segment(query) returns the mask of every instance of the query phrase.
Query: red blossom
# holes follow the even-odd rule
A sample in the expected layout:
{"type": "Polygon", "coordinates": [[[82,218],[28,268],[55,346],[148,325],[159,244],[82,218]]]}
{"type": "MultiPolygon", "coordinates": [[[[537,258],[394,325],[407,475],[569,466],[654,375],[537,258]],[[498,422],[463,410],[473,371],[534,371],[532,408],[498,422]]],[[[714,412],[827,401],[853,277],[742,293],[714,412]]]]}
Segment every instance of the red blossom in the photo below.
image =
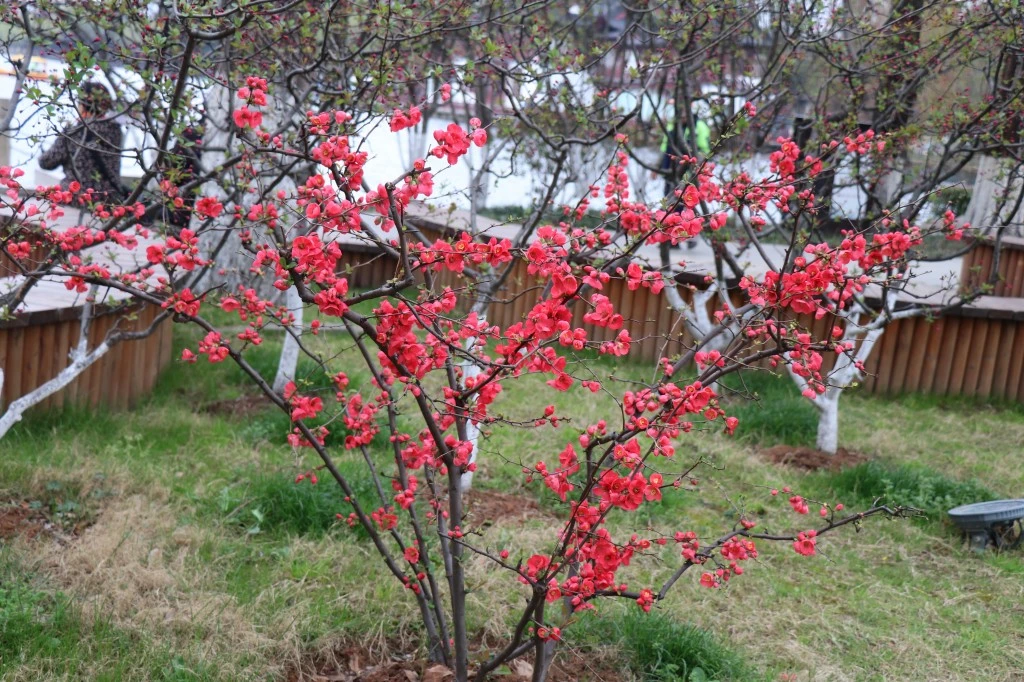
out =
{"type": "Polygon", "coordinates": [[[213,197],[203,197],[196,201],[195,208],[196,212],[200,215],[207,218],[216,218],[220,216],[223,211],[224,206],[220,201],[213,197]]]}
{"type": "Polygon", "coordinates": [[[812,529],[798,534],[797,538],[793,543],[793,547],[796,552],[805,556],[811,556],[815,554],[816,550],[816,531],[812,529]]]}
{"type": "Polygon", "coordinates": [[[413,127],[419,123],[422,119],[421,110],[417,107],[413,106],[408,110],[408,114],[399,109],[395,109],[392,115],[390,123],[390,128],[392,132],[397,132],[404,129],[413,127]]]}

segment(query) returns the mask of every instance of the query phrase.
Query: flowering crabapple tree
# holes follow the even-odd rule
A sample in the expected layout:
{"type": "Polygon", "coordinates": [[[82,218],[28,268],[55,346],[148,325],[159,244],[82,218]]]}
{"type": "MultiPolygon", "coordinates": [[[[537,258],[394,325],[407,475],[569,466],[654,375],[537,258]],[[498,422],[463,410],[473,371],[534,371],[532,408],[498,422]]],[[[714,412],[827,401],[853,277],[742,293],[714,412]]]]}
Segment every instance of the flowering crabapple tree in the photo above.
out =
{"type": "MultiPolygon", "coordinates": [[[[703,289],[695,288],[688,300],[678,291],[682,285],[667,277],[666,298],[701,349],[694,354],[698,365],[716,361],[746,334],[749,321],[766,302],[776,302],[784,291],[796,287],[818,300],[790,301],[786,306],[791,314],[805,317],[808,323],[825,318],[830,322],[834,361],[826,364],[822,353],[795,345],[782,365],[818,412],[817,448],[834,455],[838,446],[838,406],[841,393],[865,377],[865,363],[888,325],[897,320],[926,315],[937,316],[977,298],[984,290],[961,291],[953,281],[927,293],[931,300],[923,303],[910,287],[914,280],[914,252],[929,234],[941,235],[948,241],[959,241],[970,228],[948,210],[924,229],[904,221],[897,229],[893,217],[885,217],[866,231],[846,230],[838,244],[845,262],[837,262],[828,243],[812,243],[798,231],[770,227],[771,213],[814,213],[820,209],[812,187],[824,168],[823,160],[844,152],[865,164],[886,145],[871,131],[826,145],[821,158],[805,155],[793,141],[779,138],[779,150],[770,154],[769,169],[778,176],[779,187],[798,188],[797,176],[805,178],[812,188],[799,192],[799,206],[793,206],[768,192],[720,192],[713,162],[685,156],[679,162],[696,169],[682,188],[676,190],[675,203],[661,221],[675,229],[665,232],[659,253],[661,273],[672,273],[679,267],[671,262],[669,247],[703,233],[710,201],[727,207],[740,238],[718,240],[714,233],[728,222],[727,213],[713,215],[708,225],[715,256],[715,269],[706,275],[703,289]],[[840,267],[854,285],[844,291],[829,287],[833,267],[840,267]],[[729,278],[737,279],[743,303],[737,306],[729,294],[729,278]],[[784,246],[768,244],[766,237],[786,236],[784,246]],[[763,275],[752,274],[752,262],[762,265],[763,275]],[[886,272],[884,279],[871,276],[871,270],[886,272]]],[[[741,172],[728,187],[745,187],[753,179],[741,172]]],[[[777,367],[779,358],[771,358],[769,368],[777,367]]]]}
{"type": "MultiPolygon", "coordinates": [[[[619,310],[603,292],[615,278],[637,292],[659,297],[667,290],[663,274],[634,260],[641,248],[719,229],[738,207],[770,202],[794,210],[809,201],[806,176],[794,171],[827,162],[786,143],[766,177],[741,176],[724,183],[703,176],[689,216],[631,201],[624,134],[607,166],[606,179],[565,210],[562,223],[540,226],[526,245],[485,235],[447,234],[429,238],[408,217],[413,202],[431,197],[435,175],[461,162],[471,147],[487,145],[486,129],[450,125],[434,132],[431,150],[397,178],[364,180],[366,155],[350,146],[357,126],[345,110],[309,111],[299,140],[273,135],[262,127],[262,110],[273,102],[268,81],[251,75],[237,91],[237,136],[250,158],[304,156],[317,167],[291,194],[284,190],[247,209],[238,222],[254,275],[268,278],[278,290],[292,287],[317,317],[309,326],[314,334],[339,334],[352,352],[324,357],[304,343],[299,347],[332,382],[328,392],[298,379],[277,392],[249,359],[269,328],[290,323],[292,312],[244,286],[235,291],[193,289],[191,272],[208,265],[189,228],[174,236],[157,236],[135,223],[136,207],[92,205],[95,224],[74,229],[90,242],[112,241],[145,255],[138,270],[117,270],[82,256],[82,248],[54,248],[44,268],[69,288],[112,287],[138,302],[160,307],[177,322],[197,327],[204,338],[181,353],[184,363],[233,362],[292,422],[287,442],[310,453],[297,484],[318,484],[325,475],[343,490],[347,507],[338,516],[365,531],[392,579],[407,587],[418,610],[430,659],[451,666],[458,681],[486,679],[504,663],[533,654],[533,680],[546,680],[552,658],[578,611],[600,609],[602,600],[626,599],[648,612],[691,572],[702,588],[719,589],[744,573],[744,564],[773,542],[812,558],[822,537],[872,516],[902,516],[908,509],[876,505],[850,514],[838,503],[812,500],[783,488],[794,516],[790,529],[773,530],[739,507],[728,525],[709,535],[686,525],[623,534],[617,522],[667,496],[694,489],[701,462],[693,441],[742,428],[712,387],[725,375],[760,362],[810,367],[819,354],[849,352],[835,337],[814,338],[798,314],[837,315],[870,286],[884,286],[919,234],[892,223],[882,239],[849,238],[839,245],[807,244],[796,257],[743,285],[750,303],[716,317],[720,329],[742,319],[738,334],[722,350],[706,351],[701,344],[660,361],[657,378],[622,389],[592,358],[595,353],[628,360],[639,342],[622,325],[633,311],[619,310]],[[474,471],[472,434],[486,438],[483,428],[565,428],[564,446],[554,451],[529,453],[519,462],[526,482],[557,503],[562,519],[552,535],[520,555],[494,545],[467,515],[462,475],[474,471]],[[510,617],[508,640],[470,667],[466,563],[478,556],[524,591],[525,606],[510,617]],[[525,268],[534,294],[525,316],[504,326],[491,323],[474,307],[466,270],[503,268],[516,263],[525,268]],[[618,406],[608,417],[585,424],[539,400],[529,421],[504,420],[495,409],[505,390],[535,390],[601,392],[618,406]],[[396,263],[393,277],[357,291],[338,264],[345,249],[361,242],[372,244],[396,263]],[[374,492],[363,496],[336,464],[348,452],[361,459],[374,492]],[[666,561],[666,571],[656,584],[630,584],[631,564],[656,559],[666,561]],[[613,340],[599,341],[571,323],[575,307],[583,307],[586,324],[614,332],[613,340]],[[245,330],[231,333],[213,323],[206,312],[213,307],[237,316],[245,330]],[[597,227],[583,227],[578,220],[593,204],[605,219],[597,227]],[[370,380],[357,383],[353,363],[360,364],[370,380]],[[693,211],[700,203],[722,205],[714,212],[693,211]],[[386,435],[386,452],[374,448],[378,433],[386,435]]],[[[13,213],[51,216],[87,189],[42,188],[26,193],[10,168],[2,174],[13,213]]],[[[204,196],[193,209],[207,214],[243,210],[204,196]]],[[[41,240],[58,245],[63,234],[43,225],[41,240]]],[[[6,244],[17,258],[23,241],[16,234],[6,244]]],[[[507,288],[508,298],[490,301],[491,311],[520,295],[507,288]]],[[[763,489],[772,500],[780,491],[763,489]]],[[[757,114],[751,105],[740,116],[757,114]]]]}
{"type": "Polygon", "coordinates": [[[708,14],[696,10],[674,26],[670,41],[661,9],[633,9],[626,16],[650,29],[632,39],[627,50],[660,57],[657,78],[643,89],[653,111],[628,131],[632,144],[625,147],[633,161],[675,185],[661,207],[678,214],[681,225],[719,209],[701,190],[709,180],[720,185],[740,176],[740,167],[756,178],[761,173],[749,147],[757,138],[786,155],[791,148],[813,153],[824,165],[796,163],[791,172],[801,177],[802,202],[784,210],[758,197],[731,200],[726,221],[713,230],[694,228],[695,239],[707,242],[714,256],[704,280],[680,277],[671,249],[679,240],[663,240],[657,255],[647,254],[646,266],[664,274],[666,299],[705,353],[722,353],[742,332],[748,297],[735,291],[745,279],[783,271],[811,244],[837,244],[847,238],[886,239],[893,222],[910,235],[918,225],[923,238],[912,237],[908,258],[894,258],[885,286],[869,286],[855,295],[853,304],[831,312],[841,345],[853,347],[821,366],[789,363],[789,373],[819,412],[818,448],[832,453],[836,450],[839,395],[864,376],[863,366],[890,322],[906,317],[939,315],[983,293],[983,286],[963,293],[952,280],[923,294],[915,276],[929,269],[928,262],[963,255],[972,245],[970,223],[998,236],[1018,228],[1022,203],[1020,119],[1024,98],[1020,53],[1020,12],[1015,3],[950,3],[939,0],[911,0],[891,3],[839,4],[822,13],[816,5],[801,5],[768,12],[766,8],[708,14]],[[960,181],[969,163],[981,159],[968,213],[961,219],[936,206],[936,195],[960,181]],[[679,156],[654,168],[648,154],[651,131],[666,141],[673,129],[690,131],[679,156]],[[699,152],[692,111],[703,108],[714,131],[710,152],[699,152]],[[734,41],[719,39],[726,32],[744,36],[735,42],[757,53],[759,65],[739,74],[734,41]],[[748,99],[758,101],[761,112],[756,119],[724,117],[748,99]],[[840,152],[852,146],[865,150],[840,156],[830,146],[841,140],[840,152]],[[782,128],[791,131],[778,140],[764,133],[782,128]],[[952,239],[924,239],[933,232],[952,239]],[[664,42],[679,47],[662,52],[664,42]]]}
{"type": "Polygon", "coordinates": [[[966,4],[913,0],[882,5],[848,6],[809,29],[807,69],[817,71],[818,77],[799,79],[800,98],[806,103],[798,141],[805,146],[825,143],[841,127],[856,122],[864,132],[846,144],[877,143],[859,163],[845,165],[839,172],[820,172],[813,186],[815,201],[806,214],[787,216],[790,229],[822,230],[838,221],[859,226],[899,222],[909,234],[913,225],[928,225],[947,239],[926,242],[914,236],[910,259],[892,270],[888,286],[875,288],[837,316],[837,336],[857,349],[838,357],[829,371],[790,365],[789,373],[804,394],[811,397],[819,415],[818,448],[832,453],[837,447],[839,397],[843,390],[863,378],[871,351],[891,321],[913,317],[938,316],[985,294],[996,279],[962,290],[954,281],[915,290],[915,276],[929,269],[928,262],[962,255],[976,243],[970,238],[981,232],[994,237],[997,263],[1002,235],[1017,230],[1024,187],[1018,181],[1021,165],[1020,119],[1024,106],[1020,53],[1021,30],[1020,9],[1015,3],[966,4]],[[936,209],[934,197],[954,183],[970,161],[977,161],[978,171],[964,215],[955,216],[951,206],[936,209]],[[855,188],[860,200],[836,212],[837,195],[855,188]],[[842,24],[846,41],[812,39],[831,35],[842,24]]]}

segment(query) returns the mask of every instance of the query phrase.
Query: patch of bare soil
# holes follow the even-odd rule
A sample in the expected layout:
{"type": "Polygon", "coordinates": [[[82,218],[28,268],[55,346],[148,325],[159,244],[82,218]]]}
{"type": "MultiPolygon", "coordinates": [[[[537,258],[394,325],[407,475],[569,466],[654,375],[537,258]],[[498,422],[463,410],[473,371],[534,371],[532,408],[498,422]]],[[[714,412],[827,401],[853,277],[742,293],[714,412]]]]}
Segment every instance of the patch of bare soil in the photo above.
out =
{"type": "Polygon", "coordinates": [[[55,539],[63,546],[76,537],[92,523],[92,517],[79,518],[72,515],[51,517],[42,509],[25,500],[0,507],[0,541],[9,541],[17,539],[34,540],[43,534],[55,539]]]}
{"type": "Polygon", "coordinates": [[[19,505],[0,508],[0,540],[9,540],[19,537],[23,537],[27,539],[33,539],[46,529],[47,519],[37,510],[31,509],[27,503],[19,505]]]}
{"type": "MultiPolygon", "coordinates": [[[[322,652],[307,657],[286,676],[287,682],[452,682],[455,674],[445,666],[420,660],[413,660],[410,656],[393,653],[394,660],[382,660],[364,647],[349,646],[329,653],[322,652]]],[[[548,675],[549,682],[578,682],[582,680],[593,682],[624,682],[627,678],[621,673],[621,666],[613,667],[613,662],[600,659],[581,662],[573,652],[563,651],[556,655],[548,675]]],[[[496,682],[529,682],[533,672],[533,665],[527,659],[519,659],[498,669],[503,672],[488,677],[496,682]]]]}
{"type": "Polygon", "coordinates": [[[465,497],[465,505],[471,522],[475,525],[479,526],[498,522],[521,521],[527,518],[540,516],[551,517],[552,515],[541,507],[536,500],[525,491],[518,495],[509,494],[486,490],[473,489],[465,497]]]}
{"type": "Polygon", "coordinates": [[[862,454],[839,448],[835,454],[831,455],[819,450],[807,447],[796,447],[785,445],[781,445],[761,450],[761,455],[766,459],[776,464],[786,465],[810,471],[826,470],[831,471],[837,471],[867,462],[870,458],[862,454]]]}
{"type": "Polygon", "coordinates": [[[203,411],[212,414],[237,419],[244,419],[261,413],[274,404],[263,394],[247,394],[237,398],[214,401],[206,404],[202,407],[203,411]]]}
{"type": "Polygon", "coordinates": [[[411,656],[393,653],[392,656],[401,660],[388,660],[362,646],[349,645],[333,650],[306,654],[286,675],[287,682],[426,682],[447,682],[452,679],[449,670],[443,666],[431,665],[429,667],[438,669],[425,678],[428,666],[425,662],[413,660],[411,656]],[[448,673],[450,677],[437,676],[441,673],[448,673]]]}
{"type": "MultiPolygon", "coordinates": [[[[624,682],[634,678],[624,674],[625,662],[605,657],[594,657],[590,655],[581,655],[577,653],[562,652],[556,655],[549,672],[548,677],[549,682],[576,682],[580,680],[588,680],[592,682],[624,682]]],[[[519,680],[514,677],[506,679],[513,680],[519,680]]],[[[525,681],[531,678],[526,676],[525,681]]]]}

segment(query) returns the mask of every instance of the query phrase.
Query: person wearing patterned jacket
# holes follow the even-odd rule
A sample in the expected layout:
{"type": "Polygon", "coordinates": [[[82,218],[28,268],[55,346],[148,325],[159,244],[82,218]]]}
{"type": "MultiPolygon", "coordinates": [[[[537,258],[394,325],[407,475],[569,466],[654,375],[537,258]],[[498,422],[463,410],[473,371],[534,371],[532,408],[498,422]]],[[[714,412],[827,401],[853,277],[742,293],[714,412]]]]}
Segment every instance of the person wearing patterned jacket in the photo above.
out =
{"type": "Polygon", "coordinates": [[[105,87],[97,83],[87,83],[83,88],[78,110],[81,121],[68,126],[58,137],[52,147],[44,152],[38,162],[43,170],[53,170],[62,166],[65,176],[61,184],[66,190],[73,181],[80,182],[82,189],[93,188],[99,201],[115,202],[123,200],[126,194],[120,175],[123,134],[120,126],[113,120],[102,118],[112,109],[112,99],[105,87]]]}

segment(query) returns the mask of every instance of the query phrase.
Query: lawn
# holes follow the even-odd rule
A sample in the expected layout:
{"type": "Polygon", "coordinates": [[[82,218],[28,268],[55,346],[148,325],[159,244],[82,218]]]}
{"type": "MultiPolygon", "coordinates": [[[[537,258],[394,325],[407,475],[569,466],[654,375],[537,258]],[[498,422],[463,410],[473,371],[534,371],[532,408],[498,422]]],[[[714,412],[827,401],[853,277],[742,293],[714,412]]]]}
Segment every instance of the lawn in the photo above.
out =
{"type": "MultiPolygon", "coordinates": [[[[295,484],[295,475],[314,464],[307,452],[295,452],[283,442],[288,419],[256,401],[246,401],[247,382],[234,367],[174,365],[148,401],[127,413],[69,411],[31,417],[0,443],[0,503],[36,521],[37,535],[21,532],[0,542],[0,680],[280,680],[356,646],[371,656],[414,651],[419,640],[415,607],[404,589],[384,573],[366,537],[334,519],[346,505],[330,482],[295,484]]],[[[842,473],[808,472],[769,463],[758,450],[776,444],[806,445],[813,442],[813,413],[787,382],[751,375],[743,390],[759,400],[729,399],[742,424],[736,438],[700,432],[680,440],[677,457],[684,463],[703,456],[699,492],[681,492],[637,515],[612,521],[617,531],[654,527],[712,535],[732,525],[740,508],[774,527],[792,526],[793,513],[767,490],[788,485],[809,497],[863,507],[878,496],[924,509],[925,518],[899,521],[871,520],[857,532],[836,532],[819,541],[819,556],[804,559],[786,545],[762,546],[760,558],[724,589],[707,590],[689,573],[672,596],[646,617],[632,604],[606,604],[568,629],[561,662],[581,679],[731,680],[1013,680],[1024,668],[1024,552],[973,556],[944,520],[944,509],[969,500],[1024,494],[1024,472],[1019,465],[1024,436],[1022,407],[920,397],[889,399],[850,394],[842,407],[841,444],[872,459],[842,473]]],[[[548,490],[523,484],[520,466],[556,454],[573,435],[571,427],[493,430],[482,452],[477,484],[479,501],[535,500],[536,513],[475,520],[489,545],[507,548],[514,556],[552,536],[558,526],[548,490]]],[[[522,587],[475,559],[469,566],[471,630],[483,649],[509,632],[511,609],[521,602],[522,587]]],[[[512,419],[534,415],[539,377],[529,377],[509,385],[494,408],[512,419]]],[[[616,415],[608,398],[578,390],[554,397],[559,408],[583,421],[616,415]]],[[[632,586],[652,584],[668,570],[658,558],[635,563],[627,577],[632,586]]],[[[359,463],[349,453],[338,460],[361,496],[373,493],[359,463]]],[[[272,339],[258,349],[253,362],[269,372],[278,348],[272,339]]],[[[626,365],[615,371],[624,380],[650,374],[650,368],[626,365]]],[[[329,352],[348,353],[344,337],[317,341],[329,352]]]]}

